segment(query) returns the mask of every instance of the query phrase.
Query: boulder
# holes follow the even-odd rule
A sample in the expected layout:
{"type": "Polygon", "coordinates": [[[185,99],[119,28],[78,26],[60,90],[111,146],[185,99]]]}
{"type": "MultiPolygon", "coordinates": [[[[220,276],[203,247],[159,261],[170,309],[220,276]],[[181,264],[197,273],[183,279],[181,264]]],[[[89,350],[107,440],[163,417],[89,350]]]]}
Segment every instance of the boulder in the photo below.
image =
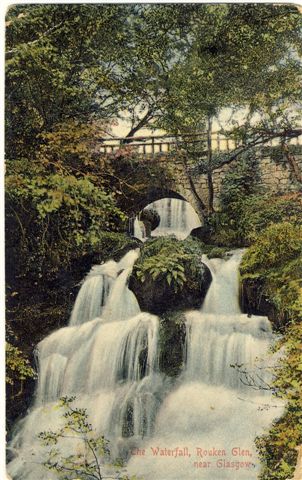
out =
{"type": "Polygon", "coordinates": [[[151,209],[145,209],[141,212],[140,216],[140,220],[146,225],[147,223],[151,232],[152,231],[158,227],[160,222],[160,216],[156,210],[149,208],[151,209]]]}
{"type": "Polygon", "coordinates": [[[150,274],[146,274],[144,283],[137,277],[134,270],[129,280],[129,287],[135,295],[142,310],[158,315],[160,315],[170,310],[184,310],[198,308],[202,305],[204,299],[212,279],[211,273],[208,267],[200,261],[199,265],[196,265],[194,274],[189,268],[185,272],[186,280],[181,288],[175,291],[172,285],[168,284],[165,278],[161,278],[153,279],[150,274]]]}

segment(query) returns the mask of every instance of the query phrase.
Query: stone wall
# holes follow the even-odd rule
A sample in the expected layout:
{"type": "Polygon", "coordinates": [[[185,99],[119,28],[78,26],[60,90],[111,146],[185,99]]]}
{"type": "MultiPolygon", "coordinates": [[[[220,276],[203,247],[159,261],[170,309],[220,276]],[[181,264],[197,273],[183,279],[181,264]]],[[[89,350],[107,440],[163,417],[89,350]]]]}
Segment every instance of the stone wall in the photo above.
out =
{"type": "MultiPolygon", "coordinates": [[[[274,194],[277,193],[283,194],[284,193],[301,191],[301,185],[296,179],[293,170],[287,161],[283,159],[276,161],[266,155],[260,157],[259,167],[261,180],[260,183],[264,190],[274,194]]],[[[223,179],[228,170],[231,168],[231,165],[225,165],[225,166],[217,170],[213,173],[214,200],[214,207],[219,207],[219,196],[223,179]]],[[[205,204],[208,200],[207,175],[200,175],[195,181],[197,191],[205,204]]],[[[301,171],[302,169],[302,154],[295,155],[295,159],[301,171]]]]}
{"type": "MultiPolygon", "coordinates": [[[[158,199],[169,196],[184,199],[190,203],[202,220],[202,212],[199,197],[206,206],[208,203],[208,189],[207,176],[203,174],[194,178],[194,188],[192,188],[192,183],[183,154],[170,153],[162,153],[154,155],[144,155],[141,160],[140,164],[141,174],[144,178],[146,185],[145,190],[139,192],[138,196],[133,198],[133,206],[131,203],[132,214],[144,208],[149,203],[158,199]],[[162,172],[159,174],[150,176],[150,166],[158,166],[154,171],[162,172]]],[[[260,184],[265,191],[272,193],[285,193],[298,191],[301,187],[296,179],[293,171],[287,160],[280,155],[273,155],[277,158],[273,159],[268,153],[268,150],[264,148],[263,150],[258,149],[260,174],[261,179],[260,184]]],[[[213,172],[214,199],[214,208],[219,208],[219,198],[223,179],[228,171],[235,164],[230,164],[218,169],[213,172]]],[[[297,146],[295,153],[295,160],[302,171],[302,146],[297,146]]],[[[111,169],[115,170],[114,162],[111,161],[111,169]]],[[[109,161],[107,156],[106,164],[109,161]]],[[[275,153],[279,153],[276,149],[275,153]]]]}

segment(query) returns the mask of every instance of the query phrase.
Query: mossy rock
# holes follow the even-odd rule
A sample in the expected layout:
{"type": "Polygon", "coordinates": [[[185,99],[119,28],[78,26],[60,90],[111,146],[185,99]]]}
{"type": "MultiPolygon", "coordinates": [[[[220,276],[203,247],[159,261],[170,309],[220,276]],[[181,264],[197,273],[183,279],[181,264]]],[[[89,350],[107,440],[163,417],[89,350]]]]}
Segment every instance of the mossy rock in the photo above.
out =
{"type": "Polygon", "coordinates": [[[141,309],[155,314],[160,315],[172,309],[176,309],[183,310],[193,308],[200,308],[212,279],[209,268],[201,262],[202,244],[197,241],[192,239],[180,242],[174,238],[170,237],[156,239],[146,243],[142,249],[141,255],[135,265],[129,281],[129,287],[135,294],[141,309]]]}
{"type": "Polygon", "coordinates": [[[279,321],[278,314],[277,310],[269,296],[265,294],[265,280],[260,278],[242,278],[241,281],[241,307],[243,311],[249,314],[256,315],[263,315],[268,317],[277,327],[277,328],[281,326],[279,321]]]}
{"type": "Polygon", "coordinates": [[[225,258],[226,255],[229,250],[229,248],[227,247],[218,247],[216,246],[209,250],[210,251],[206,254],[209,259],[216,258],[225,258]]]}
{"type": "Polygon", "coordinates": [[[176,377],[182,372],[184,364],[185,354],[186,331],[185,320],[185,315],[181,312],[169,311],[161,317],[160,321],[159,340],[159,368],[161,372],[170,377],[176,377]]]}

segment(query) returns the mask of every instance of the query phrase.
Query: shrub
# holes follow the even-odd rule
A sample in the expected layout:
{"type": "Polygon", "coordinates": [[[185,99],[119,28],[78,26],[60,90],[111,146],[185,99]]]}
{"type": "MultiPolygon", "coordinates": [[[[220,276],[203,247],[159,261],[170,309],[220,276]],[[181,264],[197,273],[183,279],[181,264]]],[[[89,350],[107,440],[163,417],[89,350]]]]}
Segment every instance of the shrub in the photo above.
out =
{"type": "Polygon", "coordinates": [[[241,266],[241,270],[243,273],[248,272],[254,273],[258,270],[262,271],[280,266],[293,259],[302,253],[302,227],[286,222],[277,224],[273,224],[266,228],[258,237],[256,241],[249,249],[244,256],[241,266]]]}
{"type": "Polygon", "coordinates": [[[165,279],[169,286],[171,285],[175,291],[181,288],[186,280],[185,271],[185,263],[191,259],[181,244],[172,240],[164,241],[160,238],[160,242],[156,240],[144,250],[144,256],[143,260],[138,262],[135,267],[135,273],[138,279],[143,283],[146,279],[146,275],[151,275],[152,279],[165,279]]]}
{"type": "Polygon", "coordinates": [[[274,306],[278,316],[279,323],[284,324],[290,321],[295,321],[302,317],[302,290],[301,286],[302,268],[302,248],[301,235],[302,227],[293,225],[287,222],[278,224],[274,224],[270,226],[260,234],[257,240],[247,251],[244,256],[241,263],[240,270],[243,280],[258,279],[262,286],[262,292],[274,306]]]}
{"type": "Polygon", "coordinates": [[[111,192],[107,192],[103,185],[98,185],[93,175],[88,175],[77,176],[66,171],[62,172],[52,172],[49,166],[45,168],[36,164],[32,166],[26,161],[14,162],[14,172],[11,164],[6,180],[7,242],[9,269],[14,270],[18,267],[18,275],[24,276],[28,273],[41,277],[56,271],[63,266],[68,268],[71,259],[78,252],[84,254],[86,250],[97,245],[101,231],[121,229],[126,217],[116,205],[115,197],[111,192]]]}
{"type": "Polygon", "coordinates": [[[219,247],[213,247],[207,254],[207,255],[209,259],[214,258],[224,258],[225,255],[227,250],[228,250],[227,248],[219,247]]]}
{"type": "Polygon", "coordinates": [[[256,281],[260,287],[260,295],[263,295],[274,305],[279,324],[287,324],[286,330],[275,348],[282,348],[283,354],[274,370],[272,389],[275,395],[286,401],[285,411],[281,418],[274,421],[269,431],[255,440],[261,458],[262,468],[259,479],[264,480],[285,480],[292,477],[295,467],[297,456],[296,447],[302,443],[302,403],[301,390],[302,386],[301,377],[302,368],[301,359],[302,337],[302,287],[301,283],[302,271],[302,257],[301,226],[283,222],[268,226],[264,231],[257,236],[253,245],[248,249],[243,258],[241,266],[241,274],[244,280],[256,281]]]}
{"type": "Polygon", "coordinates": [[[302,339],[302,324],[290,326],[285,336],[278,344],[284,348],[284,355],[280,360],[275,371],[275,379],[273,386],[275,394],[287,402],[284,414],[278,419],[274,421],[269,431],[256,439],[256,445],[260,455],[262,466],[259,478],[262,480],[285,480],[292,477],[295,467],[297,459],[297,454],[296,447],[302,444],[302,399],[301,395],[302,383],[302,379],[301,375],[302,369],[301,357],[302,339]]]}
{"type": "Polygon", "coordinates": [[[22,382],[28,378],[36,378],[36,373],[30,365],[28,358],[24,355],[18,347],[14,346],[10,343],[6,341],[6,383],[11,386],[17,383],[21,382],[21,391],[22,389],[22,382]]]}
{"type": "Polygon", "coordinates": [[[198,270],[201,264],[200,260],[203,244],[197,240],[191,239],[180,241],[173,237],[162,237],[150,241],[145,244],[142,250],[140,257],[135,265],[134,272],[138,279],[143,283],[146,279],[147,275],[151,276],[153,280],[158,279],[163,280],[176,291],[180,290],[185,282],[192,278],[198,277],[198,270]]]}
{"type": "Polygon", "coordinates": [[[256,239],[258,234],[265,228],[271,224],[289,221],[293,223],[302,223],[302,199],[299,194],[275,195],[270,194],[260,187],[260,180],[258,160],[252,151],[243,156],[232,166],[223,179],[220,200],[221,206],[220,211],[216,212],[209,220],[209,225],[212,232],[212,241],[216,244],[220,245],[241,246],[248,246],[256,239]]]}

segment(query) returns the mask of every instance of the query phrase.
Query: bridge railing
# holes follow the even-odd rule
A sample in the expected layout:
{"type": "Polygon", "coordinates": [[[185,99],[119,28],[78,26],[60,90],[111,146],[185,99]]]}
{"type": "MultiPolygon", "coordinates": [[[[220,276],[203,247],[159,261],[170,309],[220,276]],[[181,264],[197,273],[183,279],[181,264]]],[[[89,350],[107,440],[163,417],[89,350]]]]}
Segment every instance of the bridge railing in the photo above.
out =
{"type": "MultiPolygon", "coordinates": [[[[207,150],[207,140],[206,133],[198,133],[182,135],[171,135],[167,134],[163,135],[138,136],[132,137],[124,137],[104,138],[100,139],[100,152],[104,154],[113,153],[126,146],[130,146],[132,150],[143,155],[151,155],[163,153],[167,153],[171,151],[182,149],[189,144],[198,146],[206,152],[207,150]]],[[[212,149],[217,152],[226,152],[231,151],[240,146],[242,142],[237,142],[227,137],[219,132],[213,132],[211,137],[212,149]]],[[[302,135],[292,138],[287,141],[291,144],[302,145],[302,135]]],[[[280,138],[275,138],[265,142],[265,146],[278,146],[280,143],[280,138]]]]}

